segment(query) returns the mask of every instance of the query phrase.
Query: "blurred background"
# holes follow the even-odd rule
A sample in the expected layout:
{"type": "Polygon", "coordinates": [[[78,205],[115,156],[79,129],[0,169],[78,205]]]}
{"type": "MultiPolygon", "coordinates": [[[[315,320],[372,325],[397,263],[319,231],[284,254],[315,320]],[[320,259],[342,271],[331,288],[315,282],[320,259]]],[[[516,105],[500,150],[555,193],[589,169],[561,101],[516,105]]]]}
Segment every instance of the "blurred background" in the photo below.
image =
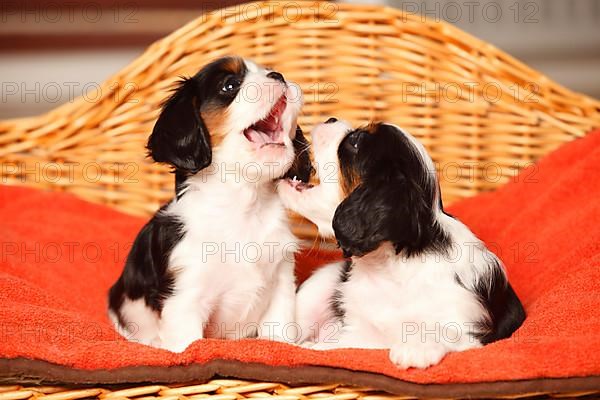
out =
{"type": "MultiPolygon", "coordinates": [[[[148,45],[200,15],[224,7],[239,7],[240,0],[209,1],[191,0],[93,0],[87,1],[65,0],[0,0],[0,118],[20,117],[38,114],[53,108],[95,88],[142,53],[148,45]]],[[[493,44],[571,89],[600,98],[600,0],[345,0],[350,3],[383,4],[436,20],[445,20],[478,37],[493,44]]]]}

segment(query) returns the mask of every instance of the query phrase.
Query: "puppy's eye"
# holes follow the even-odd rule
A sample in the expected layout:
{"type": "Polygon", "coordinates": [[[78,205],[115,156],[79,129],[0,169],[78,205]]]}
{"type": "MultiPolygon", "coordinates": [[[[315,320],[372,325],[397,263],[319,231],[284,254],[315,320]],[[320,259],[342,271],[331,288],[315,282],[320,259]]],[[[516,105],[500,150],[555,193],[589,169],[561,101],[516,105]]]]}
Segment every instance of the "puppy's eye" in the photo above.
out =
{"type": "Polygon", "coordinates": [[[241,81],[238,77],[234,76],[233,76],[226,78],[221,89],[221,93],[225,94],[229,94],[233,92],[238,89],[241,85],[241,81]]]}
{"type": "Polygon", "coordinates": [[[345,145],[350,151],[354,153],[358,152],[359,146],[360,146],[361,132],[359,131],[354,131],[348,135],[345,141],[345,145]]]}

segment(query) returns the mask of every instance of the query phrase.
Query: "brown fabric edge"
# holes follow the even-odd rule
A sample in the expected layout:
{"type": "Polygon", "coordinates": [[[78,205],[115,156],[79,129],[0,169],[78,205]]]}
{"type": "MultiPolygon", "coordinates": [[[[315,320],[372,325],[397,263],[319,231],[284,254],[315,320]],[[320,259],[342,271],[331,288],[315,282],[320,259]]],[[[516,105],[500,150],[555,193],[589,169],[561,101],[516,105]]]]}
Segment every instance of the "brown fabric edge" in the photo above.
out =
{"type": "Polygon", "coordinates": [[[88,370],[71,368],[41,360],[15,358],[13,359],[0,359],[0,383],[34,383],[72,385],[111,385],[157,383],[194,383],[203,382],[215,377],[222,377],[275,382],[290,384],[321,384],[342,383],[346,385],[364,386],[395,394],[418,397],[454,397],[452,398],[503,396],[530,393],[568,393],[600,390],[600,376],[561,378],[544,378],[527,380],[467,383],[439,384],[417,384],[374,373],[347,370],[339,368],[316,366],[284,367],[228,360],[214,360],[205,364],[194,364],[165,367],[161,366],[142,366],[126,367],[109,370],[88,370]]]}

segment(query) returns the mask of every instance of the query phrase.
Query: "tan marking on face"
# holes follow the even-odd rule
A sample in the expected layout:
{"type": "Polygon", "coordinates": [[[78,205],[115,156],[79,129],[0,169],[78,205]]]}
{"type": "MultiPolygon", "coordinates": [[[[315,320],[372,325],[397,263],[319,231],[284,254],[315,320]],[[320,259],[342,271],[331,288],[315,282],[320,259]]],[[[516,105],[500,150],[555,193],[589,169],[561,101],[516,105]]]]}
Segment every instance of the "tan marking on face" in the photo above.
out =
{"type": "Polygon", "coordinates": [[[243,59],[238,57],[228,57],[222,64],[222,70],[228,72],[235,74],[240,74],[241,72],[245,67],[245,65],[243,59]]]}
{"type": "Polygon", "coordinates": [[[345,198],[351,194],[361,182],[360,175],[354,163],[346,164],[343,165],[341,160],[338,158],[339,167],[339,172],[340,182],[339,182],[342,198],[345,198]]]}
{"type": "Polygon", "coordinates": [[[368,123],[370,124],[366,126],[365,131],[369,133],[370,135],[374,135],[378,133],[380,125],[379,123],[368,123]]]}
{"type": "MultiPolygon", "coordinates": [[[[344,199],[351,194],[362,182],[359,173],[356,169],[356,165],[346,165],[342,166],[340,161],[339,171],[340,181],[340,190],[344,199]]],[[[379,132],[380,123],[371,123],[362,129],[372,136],[379,132]]]]}
{"type": "Polygon", "coordinates": [[[215,147],[221,144],[227,132],[224,131],[229,119],[229,112],[228,108],[216,108],[218,109],[213,109],[202,112],[200,115],[209,133],[211,140],[211,146],[215,147]]]}
{"type": "MultiPolygon", "coordinates": [[[[222,107],[212,107],[208,106],[205,110],[200,112],[200,116],[204,123],[210,135],[211,141],[211,145],[215,147],[219,146],[227,133],[225,130],[229,123],[230,114],[228,106],[222,107]]],[[[219,69],[223,72],[238,75],[245,69],[245,64],[243,58],[237,57],[226,57],[219,65],[219,69]]]]}
{"type": "Polygon", "coordinates": [[[345,198],[351,194],[361,182],[360,176],[359,176],[357,171],[352,167],[347,168],[341,168],[340,173],[340,188],[343,198],[345,198]]]}

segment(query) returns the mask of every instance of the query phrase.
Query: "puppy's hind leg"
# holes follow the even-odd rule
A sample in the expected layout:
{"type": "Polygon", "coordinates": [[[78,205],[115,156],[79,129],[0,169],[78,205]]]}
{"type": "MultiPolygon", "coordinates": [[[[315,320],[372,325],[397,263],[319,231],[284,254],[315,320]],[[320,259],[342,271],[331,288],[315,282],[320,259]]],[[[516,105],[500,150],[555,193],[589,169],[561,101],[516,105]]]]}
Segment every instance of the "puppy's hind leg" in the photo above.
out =
{"type": "Polygon", "coordinates": [[[323,340],[324,336],[328,336],[331,332],[330,330],[342,323],[335,309],[334,304],[337,287],[341,282],[345,267],[345,262],[337,262],[322,267],[318,270],[301,285],[296,296],[296,321],[299,331],[299,338],[298,343],[309,342],[318,342],[323,340]]]}
{"type": "Polygon", "coordinates": [[[111,309],[109,311],[109,317],[113,323],[117,332],[126,338],[127,340],[155,347],[160,347],[159,330],[159,317],[158,313],[147,306],[144,299],[140,298],[135,300],[125,299],[122,304],[118,312],[111,309]]]}

